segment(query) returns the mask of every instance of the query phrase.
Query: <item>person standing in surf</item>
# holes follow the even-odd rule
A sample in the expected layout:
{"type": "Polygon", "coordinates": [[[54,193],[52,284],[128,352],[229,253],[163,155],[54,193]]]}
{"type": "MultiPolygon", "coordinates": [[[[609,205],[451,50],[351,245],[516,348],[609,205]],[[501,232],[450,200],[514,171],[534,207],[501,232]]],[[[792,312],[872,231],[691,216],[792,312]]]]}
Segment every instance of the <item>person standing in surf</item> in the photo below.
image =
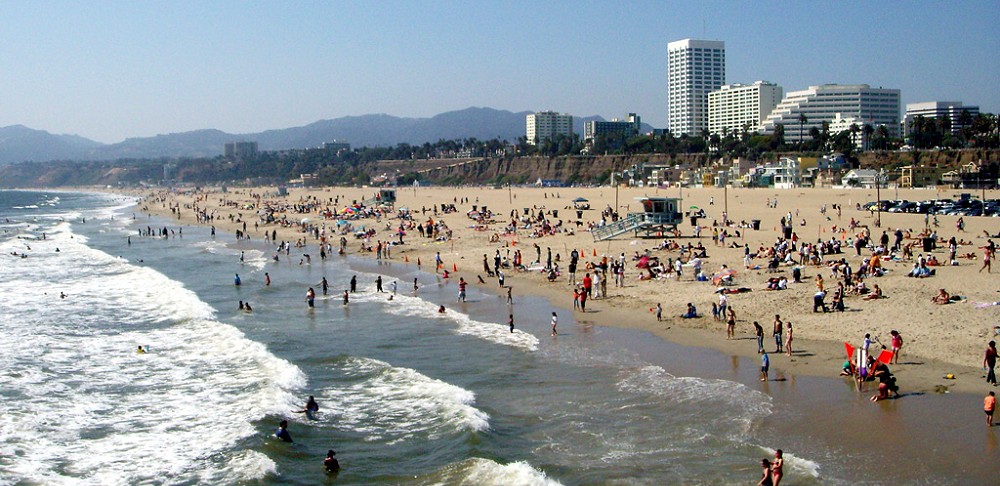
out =
{"type": "Polygon", "coordinates": [[[315,401],[314,396],[309,396],[309,397],[305,406],[304,409],[295,411],[295,413],[305,413],[308,419],[315,420],[315,414],[319,409],[318,403],[315,401]]]}
{"type": "Polygon", "coordinates": [[[307,291],[305,300],[309,308],[313,308],[314,306],[315,295],[315,291],[310,287],[307,291]]]}
{"type": "Polygon", "coordinates": [[[512,333],[514,332],[514,320],[512,312],[509,316],[508,323],[511,334],[512,333]]]}
{"type": "Polygon", "coordinates": [[[275,433],[275,437],[287,443],[292,443],[293,439],[287,429],[288,424],[287,420],[282,420],[279,424],[279,426],[275,433]]]}
{"type": "Polygon", "coordinates": [[[356,292],[357,284],[357,279],[355,274],[351,279],[350,282],[350,290],[351,294],[356,292]]]}
{"type": "Polygon", "coordinates": [[[761,377],[760,381],[765,382],[768,380],[769,360],[768,354],[765,350],[762,354],[761,377]]]}
{"type": "Polygon", "coordinates": [[[552,314],[551,320],[552,336],[556,336],[557,334],[557,326],[558,320],[557,315],[555,311],[553,311],[552,314]]]}
{"type": "Polygon", "coordinates": [[[779,486],[781,480],[783,476],[783,452],[780,448],[775,451],[775,457],[772,463],[771,469],[772,473],[773,483],[774,486],[779,486]]]}
{"type": "Polygon", "coordinates": [[[336,453],[332,449],[328,451],[328,455],[324,460],[324,466],[325,470],[329,473],[334,473],[339,472],[340,468],[339,462],[336,458],[336,453]]]}

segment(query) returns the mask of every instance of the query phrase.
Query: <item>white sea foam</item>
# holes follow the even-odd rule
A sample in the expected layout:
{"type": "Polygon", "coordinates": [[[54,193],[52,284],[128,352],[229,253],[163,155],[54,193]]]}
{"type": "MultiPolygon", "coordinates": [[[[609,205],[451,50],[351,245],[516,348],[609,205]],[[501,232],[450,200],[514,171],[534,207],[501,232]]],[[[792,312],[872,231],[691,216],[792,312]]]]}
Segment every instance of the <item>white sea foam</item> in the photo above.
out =
{"type": "MultiPolygon", "coordinates": [[[[782,456],[784,461],[784,466],[790,470],[808,475],[814,478],[820,477],[820,465],[813,461],[799,457],[793,454],[783,450],[782,456]]],[[[773,457],[777,450],[763,446],[760,446],[761,450],[765,451],[767,455],[773,457]]]]}
{"type": "MultiPolygon", "coordinates": [[[[0,449],[9,460],[0,463],[1,474],[18,482],[57,483],[132,484],[171,478],[177,481],[237,482],[261,477],[275,468],[271,460],[258,454],[240,454],[220,461],[216,455],[257,432],[252,423],[268,415],[284,413],[293,406],[306,378],[297,367],[269,353],[263,345],[249,340],[236,328],[214,320],[215,311],[184,286],[149,268],[138,267],[87,246],[85,237],[73,234],[67,222],[54,226],[44,241],[32,241],[31,257],[0,267],[0,327],[5,335],[18,336],[18,344],[0,354],[0,449]],[[136,345],[151,345],[149,354],[135,354],[136,345]]],[[[1,247],[17,244],[7,241],[1,247]]]]}
{"type": "Polygon", "coordinates": [[[755,423],[772,413],[772,398],[768,395],[752,389],[743,384],[727,380],[674,376],[658,366],[649,365],[636,369],[626,370],[618,386],[621,391],[636,393],[649,393],[662,398],[674,405],[683,406],[686,411],[698,412],[711,408],[718,411],[719,419],[713,422],[721,430],[736,432],[740,435],[748,434],[755,423]]]}
{"type": "Polygon", "coordinates": [[[559,485],[560,483],[547,477],[543,472],[536,469],[526,462],[520,461],[507,464],[500,464],[492,460],[481,458],[473,458],[448,466],[433,474],[433,478],[427,478],[430,484],[441,485],[452,484],[475,485],[513,485],[536,486],[550,486],[559,485]]]}
{"type": "MultiPolygon", "coordinates": [[[[507,325],[475,320],[468,315],[447,306],[444,313],[438,313],[439,306],[418,296],[399,293],[393,297],[393,301],[388,301],[388,294],[367,291],[353,296],[351,301],[383,303],[383,311],[400,316],[444,320],[457,324],[456,332],[499,344],[520,348],[529,351],[537,351],[539,342],[538,338],[531,334],[519,329],[511,333],[507,325]]],[[[386,282],[382,287],[388,291],[389,286],[386,282]]],[[[375,276],[371,275],[367,280],[374,280],[375,276]]]]}
{"type": "Polygon", "coordinates": [[[225,242],[217,240],[207,240],[192,245],[202,248],[207,252],[216,255],[231,257],[237,262],[242,251],[244,259],[243,264],[249,266],[258,271],[263,269],[268,261],[263,251],[255,249],[249,249],[243,250],[232,248],[225,242]]]}
{"type": "Polygon", "coordinates": [[[424,375],[412,369],[395,367],[384,362],[368,358],[350,357],[334,367],[333,373],[344,378],[347,382],[320,393],[318,397],[327,412],[322,412],[327,418],[323,422],[364,434],[369,441],[385,441],[389,443],[412,439],[435,439],[444,434],[466,431],[483,431],[489,428],[489,416],[475,407],[475,395],[470,391],[424,375]]]}

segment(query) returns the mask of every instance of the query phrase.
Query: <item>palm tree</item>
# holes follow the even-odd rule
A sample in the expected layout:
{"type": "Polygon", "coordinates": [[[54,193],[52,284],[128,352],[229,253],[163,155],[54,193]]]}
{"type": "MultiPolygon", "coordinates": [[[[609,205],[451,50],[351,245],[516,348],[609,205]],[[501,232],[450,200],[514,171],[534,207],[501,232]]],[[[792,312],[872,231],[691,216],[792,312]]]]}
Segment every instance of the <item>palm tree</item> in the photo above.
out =
{"type": "Polygon", "coordinates": [[[804,113],[800,113],[798,119],[800,127],[799,134],[799,143],[801,148],[804,140],[803,135],[803,126],[808,120],[804,113]]]}
{"type": "Polygon", "coordinates": [[[875,131],[874,127],[870,124],[865,123],[862,128],[863,142],[863,146],[865,150],[869,150],[871,142],[871,138],[875,131]]]}
{"type": "Polygon", "coordinates": [[[850,124],[849,130],[851,137],[852,146],[856,147],[856,136],[861,130],[857,123],[850,124]]]}
{"type": "Polygon", "coordinates": [[[880,142],[881,148],[883,151],[887,148],[889,133],[887,127],[884,125],[880,125],[877,129],[877,135],[880,139],[881,143],[880,142]]]}

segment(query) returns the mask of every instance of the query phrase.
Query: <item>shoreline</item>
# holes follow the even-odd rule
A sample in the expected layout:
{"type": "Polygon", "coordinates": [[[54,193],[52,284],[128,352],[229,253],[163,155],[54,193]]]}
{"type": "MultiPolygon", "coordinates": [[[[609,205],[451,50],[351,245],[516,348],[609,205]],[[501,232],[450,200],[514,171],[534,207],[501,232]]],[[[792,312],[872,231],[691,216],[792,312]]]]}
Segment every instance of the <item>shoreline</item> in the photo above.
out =
{"type": "MultiPolygon", "coordinates": [[[[708,348],[726,354],[759,360],[751,329],[751,321],[758,320],[765,329],[764,346],[769,351],[773,368],[787,374],[836,378],[844,359],[843,341],[805,328],[818,318],[831,316],[829,313],[814,316],[782,312],[782,318],[796,321],[795,352],[790,360],[786,355],[770,354],[774,345],[770,333],[770,314],[762,314],[757,308],[778,309],[778,302],[762,302],[775,294],[794,294],[794,300],[801,301],[799,307],[809,310],[807,301],[812,301],[809,281],[817,273],[826,271],[822,267],[806,267],[803,272],[803,283],[780,292],[760,292],[760,284],[746,282],[746,286],[753,288],[752,299],[747,303],[744,295],[730,295],[730,303],[738,312],[736,340],[725,340],[724,323],[714,321],[710,315],[701,319],[678,319],[672,316],[681,314],[677,302],[697,300],[700,313],[706,314],[706,298],[715,298],[710,289],[686,280],[682,282],[667,282],[634,281],[631,277],[623,289],[609,286],[609,298],[591,300],[587,314],[572,310],[571,286],[563,278],[557,283],[546,282],[540,273],[507,271],[507,283],[513,287],[514,298],[526,294],[546,299],[552,305],[572,314],[578,323],[646,331],[664,340],[685,346],[708,348]],[[656,302],[664,302],[664,321],[659,323],[648,309],[656,302]],[[655,292],[647,287],[661,285],[655,292]]],[[[467,221],[464,212],[479,196],[469,196],[469,204],[457,204],[459,212],[440,216],[454,232],[454,238],[448,243],[430,242],[419,238],[414,231],[406,236],[407,244],[393,248],[391,262],[415,265],[418,258],[423,262],[422,269],[426,271],[435,254],[440,251],[446,267],[459,270],[453,275],[457,284],[458,277],[464,277],[483,291],[499,295],[503,292],[490,279],[484,286],[475,277],[482,274],[481,262],[477,263],[474,256],[521,249],[525,263],[534,259],[532,243],[550,244],[554,253],[564,256],[569,244],[583,249],[583,262],[602,251],[614,255],[624,249],[626,252],[651,247],[657,240],[635,240],[630,237],[609,242],[592,242],[590,233],[578,231],[574,237],[547,236],[537,239],[504,238],[498,242],[489,243],[489,235],[460,226],[467,221]],[[598,250],[597,246],[606,246],[606,250],[598,250]]],[[[952,392],[982,394],[986,388],[981,368],[970,363],[970,356],[960,356],[959,359],[941,360],[940,357],[912,351],[914,347],[909,340],[905,342],[900,364],[891,366],[904,389],[921,392],[943,391],[942,386],[952,392]],[[952,373],[957,377],[953,380],[944,379],[945,374],[952,373]]],[[[490,207],[505,206],[528,207],[529,202],[518,204],[514,192],[529,200],[531,208],[555,202],[561,212],[571,198],[560,197],[563,191],[597,193],[596,198],[589,194],[590,199],[608,199],[615,192],[611,188],[561,189],[519,188],[510,193],[493,189],[474,190],[469,188],[422,188],[411,192],[405,188],[398,191],[399,201],[396,206],[416,209],[419,204],[441,204],[458,192],[481,195],[490,207]],[[555,200],[548,198],[548,193],[555,193],[555,200]]],[[[216,202],[216,199],[252,201],[249,195],[273,192],[267,188],[241,188],[224,194],[218,191],[199,194],[197,203],[223,218],[212,223],[222,234],[232,234],[242,227],[238,214],[244,219],[254,210],[239,210],[216,202]],[[229,213],[236,217],[230,222],[229,213]]],[[[194,221],[192,206],[197,201],[190,195],[172,195],[163,202],[151,205],[149,196],[167,197],[166,193],[114,192],[142,198],[138,210],[145,203],[149,213],[185,224],[202,224],[194,221]],[[170,205],[180,205],[180,218],[171,212],[170,205]]],[[[364,199],[376,190],[371,188],[341,188],[292,189],[286,198],[268,197],[269,200],[293,203],[309,196],[321,200],[344,194],[347,201],[364,199]]],[[[710,253],[706,270],[721,260],[732,268],[742,265],[742,246],[735,259],[730,254],[738,250],[711,246],[711,238],[701,239],[710,253]]],[[[295,228],[275,228],[273,225],[261,225],[258,231],[248,225],[247,232],[254,239],[263,239],[261,229],[276,229],[280,240],[292,243],[308,235],[295,228]]],[[[846,192],[842,190],[798,189],[781,192],[767,189],[731,191],[729,198],[750,193],[749,196],[777,193],[777,197],[789,198],[793,193],[808,193],[812,191],[846,192]]],[[[714,196],[718,202],[724,192],[716,189],[687,189],[685,199],[700,202],[714,196]]],[[[969,301],[940,308],[966,306],[966,313],[980,312],[984,322],[998,322],[988,316],[1000,315],[996,306],[987,309],[974,309],[969,301]]],[[[860,329],[874,327],[866,322],[883,316],[873,316],[856,323],[851,312],[832,314],[860,329]]],[[[886,337],[883,340],[888,345],[888,328],[900,328],[905,339],[911,337],[903,322],[897,324],[880,324],[878,329],[886,337]]],[[[391,236],[374,220],[360,220],[358,224],[377,229],[372,245],[381,237],[391,236]]],[[[900,295],[900,302],[894,304],[905,304],[899,309],[894,309],[888,316],[898,319],[900,311],[919,305],[900,295]]],[[[766,279],[763,272],[747,272],[739,278],[739,286],[745,285],[745,279],[766,279]]],[[[921,215],[883,213],[883,221],[902,218],[919,219],[921,215]]],[[[348,255],[365,256],[357,250],[358,240],[348,237],[348,255]]],[[[993,218],[968,218],[969,233],[974,234],[976,220],[983,226],[993,218]]],[[[766,241],[766,231],[741,233],[747,241],[762,237],[766,241]]],[[[847,193],[858,198],[858,202],[864,202],[866,189],[856,189],[847,193]]],[[[416,220],[439,219],[429,212],[416,220]]],[[[913,191],[928,198],[935,197],[930,191],[913,191]]],[[[886,290],[893,298],[878,304],[895,301],[894,290],[886,290]]],[[[863,333],[859,331],[853,344],[858,345],[863,333]]],[[[865,312],[854,309],[854,302],[848,304],[848,311],[865,312]]],[[[310,246],[317,242],[310,236],[306,240],[310,246]]],[[[310,214],[295,214],[295,221],[310,214]]],[[[682,245],[692,238],[680,238],[682,245]]],[[[963,261],[966,273],[971,265],[963,261]]],[[[980,339],[985,347],[986,333],[980,339]]],[[[738,219],[739,213],[730,216],[730,219],[738,219]]],[[[817,229],[817,234],[825,233],[825,229],[817,229]]],[[[595,214],[594,210],[588,211],[587,217],[595,214]]],[[[906,284],[918,279],[905,279],[906,284]]],[[[994,274],[992,282],[1000,282],[994,274]]],[[[497,219],[504,218],[500,210],[497,219]]],[[[854,213],[853,207],[844,212],[854,213]]],[[[990,278],[983,273],[986,283],[990,278]]],[[[578,272],[578,279],[583,276],[578,272]]]]}

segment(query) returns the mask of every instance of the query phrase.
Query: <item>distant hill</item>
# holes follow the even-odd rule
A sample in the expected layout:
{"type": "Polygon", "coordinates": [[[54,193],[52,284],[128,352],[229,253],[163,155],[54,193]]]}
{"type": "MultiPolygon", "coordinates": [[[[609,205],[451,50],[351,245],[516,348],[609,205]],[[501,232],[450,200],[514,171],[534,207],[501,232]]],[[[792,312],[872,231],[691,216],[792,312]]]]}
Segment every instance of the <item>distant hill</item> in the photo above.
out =
{"type": "MultiPolygon", "coordinates": [[[[276,150],[318,147],[327,142],[336,140],[350,143],[352,147],[373,146],[393,146],[400,143],[407,143],[416,145],[439,140],[475,138],[485,140],[496,138],[513,142],[525,134],[525,116],[531,112],[513,112],[482,107],[471,107],[466,109],[444,113],[428,118],[404,118],[383,114],[352,116],[314,122],[305,126],[270,130],[258,133],[232,134],[212,129],[128,139],[120,143],[104,144],[74,135],[55,135],[17,125],[0,129],[0,164],[25,161],[74,160],[112,160],[124,158],[142,158],[213,157],[222,154],[223,144],[232,141],[257,141],[261,150],[276,150]]],[[[582,135],[584,122],[604,118],[591,116],[574,118],[574,130],[582,135]]],[[[651,130],[651,126],[643,124],[643,131],[651,130]]]]}
{"type": "Polygon", "coordinates": [[[32,129],[21,125],[14,125],[0,128],[0,163],[5,163],[25,161],[42,161],[77,158],[82,154],[103,144],[75,135],[56,135],[45,131],[32,129]]]}

